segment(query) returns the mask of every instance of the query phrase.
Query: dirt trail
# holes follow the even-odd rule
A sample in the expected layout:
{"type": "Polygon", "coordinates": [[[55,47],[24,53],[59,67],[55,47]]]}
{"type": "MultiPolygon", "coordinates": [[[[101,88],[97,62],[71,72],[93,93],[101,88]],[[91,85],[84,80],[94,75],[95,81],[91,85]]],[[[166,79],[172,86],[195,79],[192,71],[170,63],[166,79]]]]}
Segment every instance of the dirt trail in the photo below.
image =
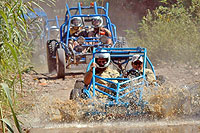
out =
{"type": "Polygon", "coordinates": [[[23,115],[19,115],[19,119],[25,124],[23,125],[25,128],[40,127],[45,123],[49,121],[54,120],[56,121],[60,119],[59,113],[58,110],[53,110],[51,106],[53,106],[58,100],[64,101],[68,99],[72,88],[74,87],[74,84],[77,79],[82,79],[83,77],[83,73],[79,73],[73,74],[75,73],[70,73],[66,74],[65,79],[65,80],[56,78],[56,74],[40,74],[33,72],[32,72],[28,74],[23,74],[24,83],[24,87],[23,92],[24,90],[24,95],[21,100],[22,104],[22,109],[23,115]]]}

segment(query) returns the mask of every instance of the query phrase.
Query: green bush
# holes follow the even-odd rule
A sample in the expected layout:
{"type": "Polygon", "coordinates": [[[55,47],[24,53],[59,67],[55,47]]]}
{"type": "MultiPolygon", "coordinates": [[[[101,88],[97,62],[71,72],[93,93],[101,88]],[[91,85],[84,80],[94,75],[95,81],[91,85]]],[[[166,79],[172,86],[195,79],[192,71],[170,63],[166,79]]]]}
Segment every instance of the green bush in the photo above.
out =
{"type": "Polygon", "coordinates": [[[146,47],[148,52],[148,56],[155,62],[166,61],[180,62],[189,62],[196,63],[200,64],[200,22],[200,0],[193,0],[190,6],[186,8],[184,1],[178,0],[179,1],[175,4],[168,7],[160,6],[155,10],[151,12],[149,10],[147,15],[143,18],[140,24],[138,32],[130,31],[132,30],[127,30],[127,38],[130,46],[137,46],[146,47]]]}

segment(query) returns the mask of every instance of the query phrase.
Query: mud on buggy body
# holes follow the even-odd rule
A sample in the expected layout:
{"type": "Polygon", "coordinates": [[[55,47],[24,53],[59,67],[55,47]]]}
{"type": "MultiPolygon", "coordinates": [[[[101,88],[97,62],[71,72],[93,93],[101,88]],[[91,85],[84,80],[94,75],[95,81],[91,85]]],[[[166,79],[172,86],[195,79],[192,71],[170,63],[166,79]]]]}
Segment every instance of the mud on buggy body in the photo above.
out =
{"type": "MultiPolygon", "coordinates": [[[[141,48],[137,47],[139,48],[102,48],[108,51],[103,53],[110,53],[111,57],[111,64],[112,64],[117,67],[117,68],[120,73],[120,77],[114,78],[103,78],[95,74],[95,68],[93,68],[93,76],[91,81],[89,85],[87,86],[84,85],[83,81],[77,80],[75,84],[74,88],[71,92],[70,99],[74,99],[75,100],[81,98],[87,98],[91,99],[95,98],[101,100],[101,99],[98,94],[104,95],[106,98],[106,103],[104,100],[103,104],[110,106],[117,105],[123,105],[128,106],[131,104],[140,105],[144,104],[143,97],[143,89],[146,84],[145,69],[146,71],[147,64],[149,64],[155,76],[155,72],[153,66],[151,62],[147,56],[147,53],[146,48],[141,48]],[[126,78],[123,76],[123,72],[127,70],[127,64],[131,61],[132,57],[135,54],[139,54],[143,57],[144,61],[143,66],[143,74],[138,76],[131,76],[126,78]],[[106,86],[97,82],[96,83],[96,79],[101,79],[113,85],[111,86],[106,86]],[[105,92],[98,88],[99,86],[105,88],[110,91],[105,92]],[[113,82],[113,81],[117,81],[118,82],[113,82]]],[[[87,71],[91,70],[90,69],[90,65],[94,62],[95,62],[95,54],[100,53],[98,52],[98,48],[94,48],[93,53],[93,57],[89,65],[88,66],[87,71]]]]}
{"type": "Polygon", "coordinates": [[[48,62],[49,72],[57,71],[57,76],[60,77],[64,77],[65,75],[65,68],[69,68],[73,64],[77,65],[82,64],[88,64],[92,57],[92,51],[94,47],[116,47],[117,45],[122,46],[120,45],[125,43],[117,39],[116,29],[116,25],[112,24],[108,15],[108,9],[109,5],[110,4],[106,3],[106,7],[98,6],[97,5],[95,1],[94,4],[89,6],[82,6],[79,2],[77,7],[75,7],[69,8],[67,4],[66,5],[67,10],[65,16],[65,22],[61,25],[60,30],[60,41],[53,40],[47,41],[47,48],[48,62]],[[94,16],[99,16],[103,18],[104,22],[104,27],[108,29],[111,33],[111,37],[100,36],[98,37],[94,37],[80,36],[76,37],[70,36],[71,20],[75,17],[80,17],[82,20],[83,25],[82,23],[81,31],[83,31],[87,33],[93,29],[92,24],[91,26],[92,17],[96,17],[94,16]],[[77,49],[77,46],[76,49],[75,49],[70,46],[70,43],[75,41],[79,44],[77,49]],[[112,39],[112,45],[110,45],[105,43],[108,38],[112,39]],[[86,50],[83,52],[81,51],[86,50]]]}

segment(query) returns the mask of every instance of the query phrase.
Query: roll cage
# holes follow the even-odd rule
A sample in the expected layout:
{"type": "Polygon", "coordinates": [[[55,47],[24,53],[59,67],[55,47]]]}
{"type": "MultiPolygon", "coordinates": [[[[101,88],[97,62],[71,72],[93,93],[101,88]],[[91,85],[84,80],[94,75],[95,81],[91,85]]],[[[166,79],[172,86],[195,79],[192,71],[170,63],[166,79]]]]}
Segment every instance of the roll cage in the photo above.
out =
{"type": "MultiPolygon", "coordinates": [[[[108,106],[109,105],[127,105],[129,104],[128,100],[124,100],[128,95],[132,97],[130,98],[136,97],[136,93],[139,92],[139,96],[137,97],[138,101],[136,104],[139,104],[142,100],[142,96],[143,88],[146,84],[146,78],[145,73],[147,66],[148,63],[154,73],[155,78],[156,77],[155,73],[154,68],[150,60],[147,56],[147,52],[146,48],[136,47],[138,48],[102,48],[108,51],[102,53],[110,53],[111,57],[111,63],[121,67],[120,74],[121,74],[120,77],[114,78],[103,78],[95,74],[95,68],[93,68],[93,74],[92,79],[89,85],[84,87],[83,91],[86,95],[87,97],[92,98],[97,96],[97,92],[107,96],[112,100],[107,101],[108,106]],[[127,63],[129,62],[134,54],[140,54],[143,58],[144,61],[143,66],[143,74],[137,77],[125,78],[123,76],[122,69],[126,70],[127,63]],[[114,84],[115,88],[110,87],[96,82],[96,78],[97,79],[103,80],[111,84],[114,84]],[[113,93],[108,93],[98,89],[98,86],[103,87],[111,91],[113,93]],[[114,80],[118,82],[113,82],[114,80]],[[123,65],[126,67],[122,67],[123,65]],[[131,83],[132,85],[129,84],[131,83]]],[[[95,54],[100,53],[100,52],[99,48],[94,48],[93,51],[93,57],[89,64],[87,68],[88,72],[93,61],[95,64],[95,54]]]]}

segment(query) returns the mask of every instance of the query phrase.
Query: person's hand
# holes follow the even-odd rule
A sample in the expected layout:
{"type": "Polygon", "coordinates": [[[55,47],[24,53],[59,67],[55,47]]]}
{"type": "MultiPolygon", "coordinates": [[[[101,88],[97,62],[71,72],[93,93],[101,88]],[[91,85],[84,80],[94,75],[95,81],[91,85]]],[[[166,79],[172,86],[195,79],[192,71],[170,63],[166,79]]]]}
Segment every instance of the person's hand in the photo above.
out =
{"type": "Polygon", "coordinates": [[[74,41],[74,47],[79,45],[80,44],[76,41],[74,41]]]}
{"type": "Polygon", "coordinates": [[[91,67],[92,69],[94,67],[95,69],[97,65],[96,64],[96,63],[92,62],[91,67]]]}
{"type": "Polygon", "coordinates": [[[91,67],[90,65],[90,70],[92,73],[93,68],[96,68],[96,63],[92,62],[91,67]]]}
{"type": "Polygon", "coordinates": [[[101,26],[100,31],[105,32],[109,34],[111,34],[109,30],[106,28],[102,27],[101,26]]]}

